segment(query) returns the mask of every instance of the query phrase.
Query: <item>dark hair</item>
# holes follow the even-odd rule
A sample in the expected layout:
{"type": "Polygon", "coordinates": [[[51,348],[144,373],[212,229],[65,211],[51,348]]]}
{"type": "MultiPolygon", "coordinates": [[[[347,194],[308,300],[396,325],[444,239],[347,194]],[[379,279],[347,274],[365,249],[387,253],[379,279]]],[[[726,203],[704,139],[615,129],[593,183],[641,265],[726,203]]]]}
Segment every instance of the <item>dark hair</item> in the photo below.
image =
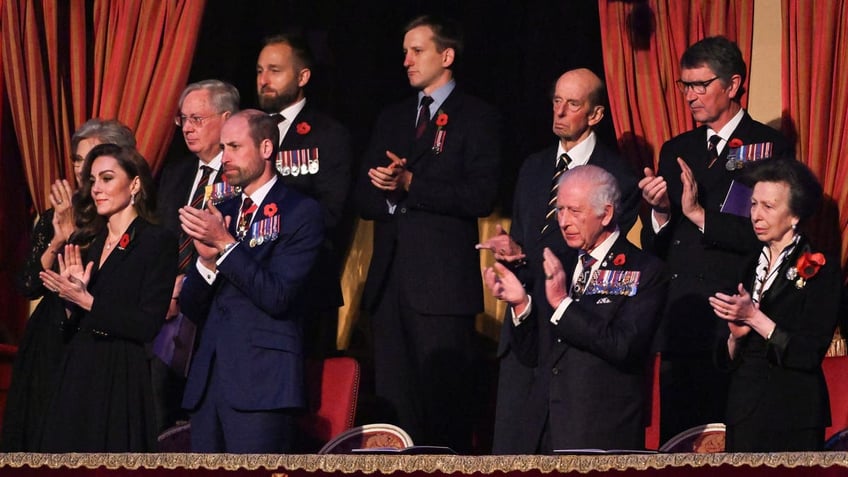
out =
{"type": "Polygon", "coordinates": [[[312,69],[314,62],[314,57],[306,39],[299,31],[290,30],[266,37],[263,42],[263,48],[273,44],[286,44],[291,47],[294,59],[293,63],[297,70],[308,69],[312,69]]]}
{"type": "MultiPolygon", "coordinates": [[[[740,75],[742,84],[744,84],[747,73],[747,68],[738,45],[723,36],[715,36],[705,38],[688,47],[680,58],[680,69],[693,69],[707,65],[721,80],[725,87],[733,75],[740,75]]],[[[744,88],[740,85],[740,89],[734,99],[738,99],[744,93],[744,88]]]]}
{"type": "Polygon", "coordinates": [[[128,127],[116,120],[105,120],[98,118],[93,118],[82,124],[75,132],[71,139],[71,153],[75,154],[79,144],[83,139],[96,139],[102,144],[110,143],[125,147],[136,148],[136,141],[132,131],[128,127]]]}
{"type": "Polygon", "coordinates": [[[274,147],[272,158],[277,154],[279,142],[279,132],[277,119],[261,111],[253,109],[240,111],[239,115],[245,116],[248,125],[249,135],[253,140],[256,147],[259,147],[261,142],[266,139],[270,140],[274,147]]]}
{"type": "Polygon", "coordinates": [[[758,162],[745,173],[744,182],[752,187],[759,182],[786,183],[789,187],[789,210],[803,222],[817,212],[822,200],[823,194],[822,186],[812,171],[806,166],[797,160],[786,158],[784,159],[774,159],[758,162]]]}
{"type": "Polygon", "coordinates": [[[454,58],[454,64],[461,55],[464,45],[463,33],[458,23],[451,19],[441,18],[431,15],[422,15],[411,20],[404,29],[404,34],[415,28],[423,26],[429,27],[433,32],[433,40],[436,46],[437,51],[441,53],[447,48],[451,48],[455,51],[454,58]]]}
{"type": "Polygon", "coordinates": [[[149,222],[156,222],[155,215],[155,187],[148,163],[134,148],[121,146],[114,144],[101,144],[94,147],[86,157],[82,169],[82,181],[79,192],[75,197],[74,206],[76,221],[76,230],[71,238],[74,243],[87,244],[105,227],[106,222],[104,218],[98,214],[91,193],[93,184],[90,179],[92,163],[99,157],[107,156],[115,158],[120,168],[132,179],[138,177],[140,184],[139,191],[134,200],[134,206],[139,216],[149,222]]]}

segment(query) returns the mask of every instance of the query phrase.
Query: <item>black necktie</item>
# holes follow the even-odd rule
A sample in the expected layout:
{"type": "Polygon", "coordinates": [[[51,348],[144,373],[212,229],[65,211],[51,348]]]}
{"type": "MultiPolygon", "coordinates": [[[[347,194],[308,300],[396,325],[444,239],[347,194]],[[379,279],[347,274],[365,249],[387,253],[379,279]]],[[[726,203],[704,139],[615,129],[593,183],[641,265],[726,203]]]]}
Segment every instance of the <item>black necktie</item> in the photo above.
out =
{"type": "Polygon", "coordinates": [[[434,101],[432,97],[428,96],[424,96],[421,100],[416,123],[416,139],[419,139],[424,133],[427,127],[430,117],[429,105],[434,101]]]}
{"type": "Polygon", "coordinates": [[[237,229],[237,239],[241,240],[246,236],[248,227],[250,223],[252,215],[256,208],[251,198],[249,197],[245,197],[242,203],[240,211],[237,229]]]}
{"type": "Polygon", "coordinates": [[[281,123],[281,122],[285,121],[286,118],[281,114],[277,113],[275,113],[270,116],[273,118],[277,121],[277,124],[281,123]]]}
{"type": "Polygon", "coordinates": [[[718,159],[718,152],[717,147],[719,143],[722,139],[719,135],[715,134],[710,137],[708,141],[708,155],[709,157],[708,168],[711,168],[718,159]]]}
{"type": "MultiPolygon", "coordinates": [[[[215,169],[204,165],[200,167],[201,175],[195,187],[195,191],[189,204],[192,208],[198,209],[202,208],[205,195],[205,190],[210,176],[215,169]]],[[[183,232],[181,232],[180,243],[178,253],[178,264],[180,273],[184,273],[191,261],[193,255],[192,238],[183,232]]]]}
{"type": "Polygon", "coordinates": [[[581,272],[573,286],[570,295],[574,298],[579,298],[584,293],[590,278],[592,265],[596,262],[596,259],[592,257],[589,253],[582,253],[580,256],[580,260],[582,267],[581,272]]]}
{"type": "Polygon", "coordinates": [[[547,210],[541,233],[544,234],[550,225],[556,223],[556,201],[560,177],[567,168],[571,161],[571,159],[565,152],[557,158],[557,161],[554,175],[553,175],[547,210]]]}

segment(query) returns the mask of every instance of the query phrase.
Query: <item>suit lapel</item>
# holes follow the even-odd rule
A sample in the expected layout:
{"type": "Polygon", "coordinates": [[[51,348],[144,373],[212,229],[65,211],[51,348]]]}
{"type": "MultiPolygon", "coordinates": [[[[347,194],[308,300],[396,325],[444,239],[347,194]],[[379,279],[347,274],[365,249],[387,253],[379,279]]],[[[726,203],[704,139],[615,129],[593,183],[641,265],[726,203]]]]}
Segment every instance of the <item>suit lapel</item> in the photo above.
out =
{"type": "Polygon", "coordinates": [[[761,304],[764,302],[768,303],[775,298],[783,295],[785,289],[791,284],[794,286],[794,280],[787,279],[787,272],[791,267],[795,267],[799,256],[805,252],[809,252],[810,248],[809,243],[802,237],[798,244],[789,257],[781,264],[774,281],[771,287],[766,291],[761,299],[761,304]]]}

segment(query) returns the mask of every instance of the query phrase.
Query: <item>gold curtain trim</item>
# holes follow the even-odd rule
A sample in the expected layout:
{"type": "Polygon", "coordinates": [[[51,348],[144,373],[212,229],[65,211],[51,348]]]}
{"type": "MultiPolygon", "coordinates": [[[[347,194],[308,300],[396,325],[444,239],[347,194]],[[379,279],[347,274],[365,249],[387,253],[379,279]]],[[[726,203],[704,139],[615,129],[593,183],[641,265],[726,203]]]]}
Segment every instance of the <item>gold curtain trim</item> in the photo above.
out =
{"type": "Polygon", "coordinates": [[[460,456],[446,455],[404,456],[382,455],[361,456],[343,455],[291,455],[179,454],[54,454],[19,453],[0,454],[0,467],[30,467],[67,468],[147,469],[162,468],[169,469],[240,470],[259,470],[263,468],[272,473],[301,471],[306,472],[378,473],[405,472],[488,474],[499,472],[536,472],[549,473],[661,469],[669,467],[702,466],[716,467],[724,465],[759,467],[848,467],[848,452],[799,452],[798,453],[688,454],[545,456],[528,455],[514,456],[460,456]]]}

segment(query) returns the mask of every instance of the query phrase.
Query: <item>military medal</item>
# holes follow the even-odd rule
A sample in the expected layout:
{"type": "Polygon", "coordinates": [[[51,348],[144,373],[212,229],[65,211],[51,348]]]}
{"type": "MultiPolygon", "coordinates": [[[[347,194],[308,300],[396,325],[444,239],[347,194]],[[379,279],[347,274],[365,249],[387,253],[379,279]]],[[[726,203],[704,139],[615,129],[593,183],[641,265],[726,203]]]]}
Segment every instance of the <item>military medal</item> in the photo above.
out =
{"type": "Polygon", "coordinates": [[[319,159],[318,148],[316,147],[311,149],[311,153],[308,161],[309,167],[308,172],[311,174],[317,174],[319,170],[319,159]]]}

